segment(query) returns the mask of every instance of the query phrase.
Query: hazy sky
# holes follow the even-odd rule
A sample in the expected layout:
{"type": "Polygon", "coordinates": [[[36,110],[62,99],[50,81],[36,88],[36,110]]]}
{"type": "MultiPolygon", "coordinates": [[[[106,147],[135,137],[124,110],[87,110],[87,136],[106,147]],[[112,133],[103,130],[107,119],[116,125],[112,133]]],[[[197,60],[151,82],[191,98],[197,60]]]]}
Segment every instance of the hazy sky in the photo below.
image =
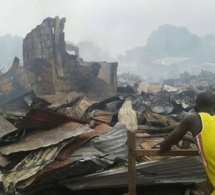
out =
{"type": "Polygon", "coordinates": [[[104,50],[109,52],[113,55],[122,54],[127,50],[137,46],[144,46],[148,37],[152,31],[157,29],[160,25],[167,24],[172,24],[176,26],[184,26],[188,28],[190,32],[203,36],[207,34],[215,34],[215,0],[0,0],[0,35],[8,33],[24,37],[29,32],[39,24],[47,17],[53,17],[57,15],[60,17],[66,17],[65,35],[67,40],[77,43],[83,40],[92,41],[104,50]]]}

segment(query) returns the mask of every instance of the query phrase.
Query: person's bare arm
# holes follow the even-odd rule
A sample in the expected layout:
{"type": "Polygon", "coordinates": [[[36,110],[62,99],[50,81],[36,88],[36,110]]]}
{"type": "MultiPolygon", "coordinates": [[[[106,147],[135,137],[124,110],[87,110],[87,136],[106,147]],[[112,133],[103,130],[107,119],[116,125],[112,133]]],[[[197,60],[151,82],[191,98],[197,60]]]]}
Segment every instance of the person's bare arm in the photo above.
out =
{"type": "Polygon", "coordinates": [[[191,124],[193,119],[191,119],[193,118],[189,116],[182,120],[182,121],[176,129],[172,131],[166,139],[162,142],[161,141],[160,147],[160,151],[162,152],[169,151],[171,149],[172,145],[178,144],[177,143],[181,140],[182,140],[185,135],[190,129],[191,124]]]}
{"type": "Polygon", "coordinates": [[[183,136],[185,137],[182,138],[182,140],[187,141],[193,143],[194,143],[193,138],[193,136],[187,134],[183,136]]]}

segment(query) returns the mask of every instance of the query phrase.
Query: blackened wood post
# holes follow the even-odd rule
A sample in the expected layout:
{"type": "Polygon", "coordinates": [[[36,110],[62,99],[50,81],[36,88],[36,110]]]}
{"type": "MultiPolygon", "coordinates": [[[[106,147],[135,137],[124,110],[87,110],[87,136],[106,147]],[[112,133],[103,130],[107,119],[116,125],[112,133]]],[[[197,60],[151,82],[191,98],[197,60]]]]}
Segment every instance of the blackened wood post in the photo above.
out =
{"type": "Polygon", "coordinates": [[[136,157],[134,155],[134,151],[136,148],[136,133],[132,131],[128,131],[128,183],[129,181],[128,186],[129,195],[136,195],[136,157]]]}

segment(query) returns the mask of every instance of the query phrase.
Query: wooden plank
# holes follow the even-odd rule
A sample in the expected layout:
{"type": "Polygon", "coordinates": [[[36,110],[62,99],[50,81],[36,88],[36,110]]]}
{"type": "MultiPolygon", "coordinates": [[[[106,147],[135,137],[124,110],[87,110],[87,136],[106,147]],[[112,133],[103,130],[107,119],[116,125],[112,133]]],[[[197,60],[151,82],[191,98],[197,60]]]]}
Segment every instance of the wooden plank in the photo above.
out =
{"type": "Polygon", "coordinates": [[[136,157],[151,156],[197,156],[199,155],[198,150],[183,149],[177,150],[173,150],[165,152],[160,152],[160,150],[158,149],[136,149],[136,132],[132,131],[128,131],[128,175],[129,180],[128,178],[129,185],[128,183],[128,189],[129,195],[136,195],[136,157]]]}
{"type": "Polygon", "coordinates": [[[129,195],[136,195],[136,164],[136,159],[134,155],[133,154],[134,149],[135,151],[136,145],[136,133],[131,131],[128,131],[128,183],[129,181],[128,187],[129,195]]]}
{"type": "Polygon", "coordinates": [[[132,153],[135,157],[146,156],[197,156],[199,155],[198,150],[183,149],[177,150],[171,150],[167,152],[160,152],[160,150],[158,149],[147,149],[149,150],[145,149],[134,149],[133,153],[132,153]]]}

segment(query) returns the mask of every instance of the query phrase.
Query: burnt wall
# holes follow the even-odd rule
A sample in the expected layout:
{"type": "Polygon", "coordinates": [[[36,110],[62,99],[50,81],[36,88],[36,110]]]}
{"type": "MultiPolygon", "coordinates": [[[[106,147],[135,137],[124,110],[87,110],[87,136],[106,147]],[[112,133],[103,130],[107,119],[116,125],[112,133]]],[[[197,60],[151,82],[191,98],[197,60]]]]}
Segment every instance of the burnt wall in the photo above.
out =
{"type": "Polygon", "coordinates": [[[28,64],[29,60],[31,60],[37,58],[48,59],[53,62],[55,61],[55,54],[54,47],[55,49],[54,36],[54,32],[55,20],[51,18],[48,18],[43,21],[41,25],[39,25],[29,33],[28,33],[23,42],[23,58],[24,66],[28,64]]]}
{"type": "Polygon", "coordinates": [[[31,87],[36,95],[44,95],[55,94],[56,90],[55,89],[54,70],[52,64],[48,61],[50,60],[40,58],[36,58],[28,61],[28,65],[26,66],[25,67],[26,73],[28,76],[29,83],[31,84],[31,87]]]}
{"type": "MultiPolygon", "coordinates": [[[[64,37],[64,30],[65,18],[60,19],[59,17],[46,19],[26,36],[23,43],[23,51],[24,67],[27,73],[29,81],[35,94],[38,95],[43,95],[54,94],[58,92],[69,92],[73,91],[80,92],[97,97],[100,99],[106,98],[116,94],[116,87],[117,77],[116,79],[117,64],[105,67],[105,68],[96,69],[91,66],[84,66],[77,61],[78,49],[76,48],[76,55],[69,54],[66,50],[66,45],[64,37]],[[100,69],[102,70],[102,74],[99,73],[100,69]],[[99,74],[95,74],[97,70],[99,74]]],[[[75,48],[69,48],[70,50],[75,48]]]]}

